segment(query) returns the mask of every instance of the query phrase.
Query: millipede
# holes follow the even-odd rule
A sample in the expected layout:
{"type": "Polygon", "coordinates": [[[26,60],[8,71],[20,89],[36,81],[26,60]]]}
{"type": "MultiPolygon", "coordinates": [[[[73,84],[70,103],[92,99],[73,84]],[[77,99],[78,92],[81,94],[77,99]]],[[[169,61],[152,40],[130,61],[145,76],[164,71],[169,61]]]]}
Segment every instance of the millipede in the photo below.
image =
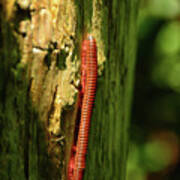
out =
{"type": "Polygon", "coordinates": [[[88,34],[85,38],[82,43],[81,50],[81,86],[80,97],[82,98],[82,102],[80,112],[80,121],[79,123],[77,139],[72,148],[72,154],[69,162],[68,171],[68,180],[82,180],[85,167],[86,154],[87,152],[88,140],[90,125],[92,112],[95,98],[96,91],[97,77],[97,51],[96,42],[92,35],[88,34]]]}

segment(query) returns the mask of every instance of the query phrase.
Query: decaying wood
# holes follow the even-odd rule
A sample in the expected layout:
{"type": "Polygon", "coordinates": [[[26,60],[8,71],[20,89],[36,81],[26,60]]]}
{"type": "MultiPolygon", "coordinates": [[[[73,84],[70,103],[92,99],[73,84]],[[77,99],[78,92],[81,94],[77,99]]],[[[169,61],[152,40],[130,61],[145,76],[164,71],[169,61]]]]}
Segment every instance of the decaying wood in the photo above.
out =
{"type": "Polygon", "coordinates": [[[131,97],[132,91],[135,50],[135,40],[137,9],[138,0],[134,1],[116,0],[111,1],[99,0],[10,0],[2,0],[1,23],[3,29],[1,33],[2,47],[0,51],[2,55],[0,63],[1,63],[2,87],[0,87],[0,97],[2,101],[0,108],[0,113],[2,121],[0,125],[3,129],[1,134],[0,149],[2,146],[2,151],[0,159],[3,163],[2,170],[0,170],[0,179],[66,179],[66,169],[69,158],[77,110],[76,102],[80,75],[79,74],[80,62],[79,53],[82,37],[87,33],[91,33],[95,38],[97,42],[98,52],[98,72],[100,76],[98,83],[98,88],[94,114],[92,122],[91,134],[87,167],[85,173],[85,179],[112,179],[114,174],[117,179],[124,179],[127,153],[127,148],[128,134],[127,130],[129,122],[131,97]],[[15,159],[13,154],[18,154],[16,153],[20,152],[15,159]],[[123,164],[118,167],[118,161],[123,164]],[[122,174],[118,175],[118,169],[122,174]],[[18,168],[18,163],[22,165],[18,168]],[[105,171],[109,171],[106,176],[105,171]],[[6,175],[2,172],[8,172],[6,175]],[[120,135],[117,134],[119,129],[120,135]]]}

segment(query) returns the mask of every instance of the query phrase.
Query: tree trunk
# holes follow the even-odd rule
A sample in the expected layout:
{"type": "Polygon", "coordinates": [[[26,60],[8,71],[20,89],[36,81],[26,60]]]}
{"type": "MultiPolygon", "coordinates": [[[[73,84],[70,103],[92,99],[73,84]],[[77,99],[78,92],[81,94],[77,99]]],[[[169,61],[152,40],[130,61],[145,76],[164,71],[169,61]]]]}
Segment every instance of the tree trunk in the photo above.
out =
{"type": "Polygon", "coordinates": [[[124,180],[126,172],[126,165],[128,146],[128,132],[133,84],[135,60],[136,40],[136,23],[138,8],[138,0],[115,0],[111,1],[101,0],[58,0],[40,0],[36,1],[12,0],[13,1],[2,0],[0,8],[0,23],[1,27],[0,34],[0,39],[1,43],[0,50],[0,136],[0,179],[6,180],[7,179],[19,180],[24,179],[30,180],[59,179],[66,179],[67,169],[75,124],[77,112],[77,87],[79,83],[80,76],[79,72],[80,62],[80,47],[82,39],[86,33],[91,33],[95,38],[97,42],[98,52],[98,69],[99,75],[97,92],[91,126],[90,137],[87,158],[87,164],[84,179],[90,180],[95,179],[109,180],[116,179],[124,180]]]}

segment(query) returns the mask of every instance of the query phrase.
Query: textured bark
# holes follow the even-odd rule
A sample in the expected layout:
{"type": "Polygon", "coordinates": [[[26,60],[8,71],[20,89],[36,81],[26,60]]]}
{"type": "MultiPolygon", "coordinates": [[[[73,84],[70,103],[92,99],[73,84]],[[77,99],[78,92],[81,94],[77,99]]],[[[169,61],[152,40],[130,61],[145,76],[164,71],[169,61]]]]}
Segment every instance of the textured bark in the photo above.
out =
{"type": "Polygon", "coordinates": [[[99,74],[97,94],[92,121],[85,179],[125,179],[127,153],[128,145],[128,129],[130,113],[130,109],[133,86],[133,79],[135,56],[136,32],[136,22],[138,6],[138,0],[115,0],[111,1],[99,0],[79,0],[75,1],[71,0],[31,0],[13,0],[11,1],[3,0],[1,7],[1,27],[0,38],[1,42],[0,53],[0,78],[1,82],[0,91],[0,125],[1,129],[0,136],[0,147],[1,151],[0,156],[1,165],[0,172],[0,179],[65,179],[66,175],[66,169],[69,158],[74,128],[74,123],[77,111],[76,99],[79,80],[79,47],[84,33],[91,32],[97,41],[98,51],[98,70],[99,74]]]}
{"type": "Polygon", "coordinates": [[[116,180],[124,180],[126,177],[126,165],[128,149],[128,134],[129,122],[131,111],[131,103],[133,88],[134,71],[135,63],[136,41],[136,28],[138,9],[138,0],[115,0],[111,1],[103,1],[101,9],[103,19],[102,22],[101,39],[102,37],[105,47],[105,53],[106,59],[103,76],[99,77],[97,93],[95,104],[95,109],[93,115],[90,136],[89,150],[87,158],[87,165],[85,175],[85,179],[116,180]]]}

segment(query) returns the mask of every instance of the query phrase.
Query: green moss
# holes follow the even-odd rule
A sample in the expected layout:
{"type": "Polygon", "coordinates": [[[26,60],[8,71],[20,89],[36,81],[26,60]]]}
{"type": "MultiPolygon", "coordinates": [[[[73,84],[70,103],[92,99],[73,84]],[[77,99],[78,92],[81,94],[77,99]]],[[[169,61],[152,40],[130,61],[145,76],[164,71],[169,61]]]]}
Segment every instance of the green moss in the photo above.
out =
{"type": "Polygon", "coordinates": [[[69,53],[67,53],[63,50],[61,50],[60,53],[57,54],[56,67],[57,65],[58,69],[62,70],[66,69],[66,58],[68,54],[69,53]]]}
{"type": "Polygon", "coordinates": [[[0,90],[1,106],[0,104],[1,111],[0,109],[2,119],[1,120],[2,125],[0,142],[1,148],[0,161],[5,162],[1,166],[0,179],[9,179],[10,175],[16,174],[17,179],[25,179],[24,170],[24,159],[22,158],[24,155],[24,150],[21,148],[24,141],[22,137],[24,136],[25,130],[22,128],[24,124],[24,120],[23,118],[25,113],[24,110],[24,96],[23,95],[25,91],[22,86],[23,82],[19,82],[17,74],[21,72],[17,70],[13,72],[12,70],[16,67],[16,64],[20,61],[19,50],[15,48],[18,47],[14,37],[11,32],[8,24],[1,19],[1,26],[3,30],[1,36],[2,47],[0,50],[1,57],[0,58],[0,63],[1,68],[0,73],[1,83],[0,90]],[[22,138],[21,141],[18,140],[22,138]]]}
{"type": "Polygon", "coordinates": [[[82,1],[84,0],[77,0],[79,1],[75,1],[76,5],[77,15],[77,30],[78,38],[79,36],[81,40],[83,35],[83,34],[89,32],[91,30],[91,26],[92,22],[91,23],[93,4],[92,6],[93,1],[91,0],[82,1]]]}
{"type": "Polygon", "coordinates": [[[52,49],[49,49],[44,59],[44,62],[48,68],[49,70],[51,63],[51,61],[52,49]]]}
{"type": "Polygon", "coordinates": [[[48,170],[41,169],[38,167],[44,167],[41,165],[46,164],[47,169],[48,167],[46,157],[49,157],[44,155],[46,152],[46,148],[44,148],[44,137],[41,125],[39,123],[39,119],[37,114],[31,103],[29,95],[29,85],[30,83],[26,76],[26,67],[22,66],[20,62],[21,57],[20,52],[18,48],[19,46],[13,34],[9,25],[3,18],[1,13],[0,25],[2,30],[0,33],[0,38],[1,43],[0,52],[0,96],[0,129],[1,127],[0,136],[0,160],[1,164],[0,173],[0,179],[6,180],[8,179],[19,180],[23,180],[29,178],[30,180],[39,179],[44,179],[44,176],[48,177],[48,170]],[[38,144],[36,143],[42,141],[38,144]]]}
{"type": "Polygon", "coordinates": [[[85,8],[84,15],[84,27],[85,33],[86,31],[89,32],[91,30],[92,22],[91,23],[93,8],[93,1],[91,0],[86,0],[86,2],[84,4],[84,10],[85,8]]]}
{"type": "Polygon", "coordinates": [[[103,9],[101,34],[105,47],[105,53],[107,61],[105,63],[105,69],[102,77],[98,78],[96,99],[92,119],[87,158],[87,164],[85,172],[85,180],[95,179],[104,180],[117,179],[124,180],[126,176],[126,165],[128,145],[128,133],[130,115],[130,111],[133,87],[133,83],[136,46],[136,22],[138,5],[138,1],[133,1],[115,0],[113,1],[103,1],[102,9],[103,9]]]}

